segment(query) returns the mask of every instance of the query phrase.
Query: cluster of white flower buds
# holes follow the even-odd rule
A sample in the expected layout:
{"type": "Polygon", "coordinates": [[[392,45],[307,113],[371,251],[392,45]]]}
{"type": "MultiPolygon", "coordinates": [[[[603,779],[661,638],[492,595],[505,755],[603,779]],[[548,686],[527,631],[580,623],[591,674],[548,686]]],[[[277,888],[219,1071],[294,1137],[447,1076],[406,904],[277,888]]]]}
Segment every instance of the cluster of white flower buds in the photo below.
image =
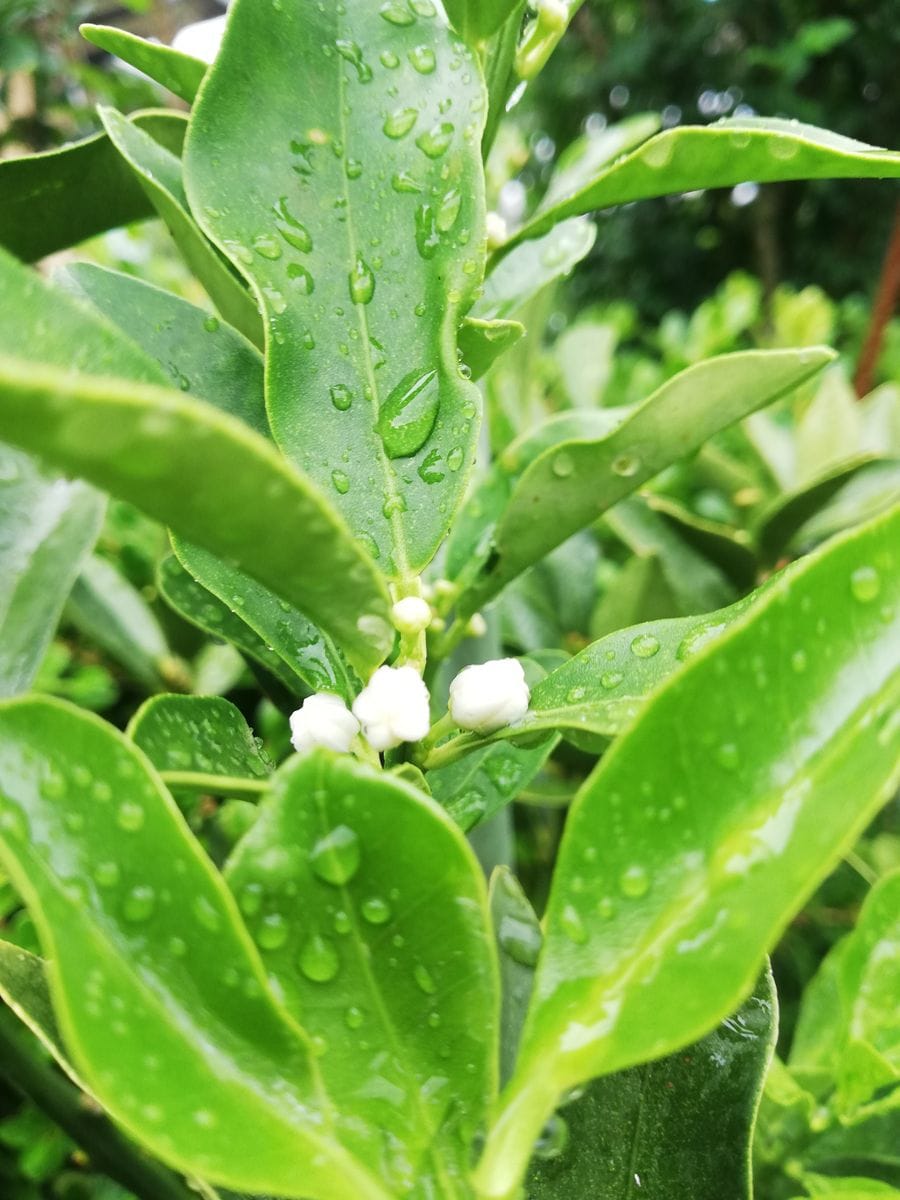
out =
{"type": "MultiPolygon", "coordinates": [[[[290,718],[292,744],[299,753],[320,746],[343,752],[349,751],[355,738],[361,733],[372,748],[379,752],[424,738],[430,729],[429,695],[427,686],[412,666],[391,667],[382,665],[375,673],[349,709],[341,697],[328,693],[318,693],[307,698],[290,718]]],[[[450,684],[450,716],[458,728],[486,734],[521,720],[527,712],[530,695],[521,665],[516,659],[502,659],[463,669],[450,684]]]]}

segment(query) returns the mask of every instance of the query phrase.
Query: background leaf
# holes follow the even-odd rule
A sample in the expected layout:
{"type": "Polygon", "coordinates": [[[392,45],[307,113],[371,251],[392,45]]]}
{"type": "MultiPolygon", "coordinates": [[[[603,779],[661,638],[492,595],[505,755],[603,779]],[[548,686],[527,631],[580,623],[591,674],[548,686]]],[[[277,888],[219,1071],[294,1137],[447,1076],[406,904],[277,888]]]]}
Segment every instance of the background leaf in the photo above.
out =
{"type": "Polygon", "coordinates": [[[432,5],[283,6],[260,21],[254,2],[238,0],[230,15],[223,47],[197,101],[186,152],[186,183],[197,219],[253,284],[267,316],[267,398],[273,433],[288,456],[320,483],[390,576],[416,574],[433,555],[462,493],[477,434],[478,393],[457,369],[455,330],[480,281],[483,263],[483,188],[479,148],[485,98],[472,54],[453,39],[432,5]]]}
{"type": "Polygon", "coordinates": [[[225,699],[216,697],[165,695],[151,698],[142,705],[129,722],[127,734],[160,772],[192,772],[252,779],[267,779],[271,768],[241,712],[225,699]]]}
{"type": "Polygon", "coordinates": [[[189,55],[157,42],[138,37],[123,29],[87,23],[79,26],[79,31],[86,40],[136,68],[190,104],[193,100],[207,70],[207,64],[189,55]]]}

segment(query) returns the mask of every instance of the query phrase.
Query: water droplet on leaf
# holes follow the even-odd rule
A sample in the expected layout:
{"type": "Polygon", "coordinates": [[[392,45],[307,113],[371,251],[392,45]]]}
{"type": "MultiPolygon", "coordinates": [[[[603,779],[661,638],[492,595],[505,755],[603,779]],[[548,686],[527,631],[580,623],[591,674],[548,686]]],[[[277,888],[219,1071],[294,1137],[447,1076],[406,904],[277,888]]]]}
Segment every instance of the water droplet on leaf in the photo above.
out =
{"type": "Polygon", "coordinates": [[[355,874],[359,866],[361,855],[359,839],[356,833],[346,825],[339,825],[322,838],[317,841],[310,853],[310,864],[315,874],[323,881],[336,886],[340,886],[348,882],[355,874]]]}
{"type": "Polygon", "coordinates": [[[426,371],[414,371],[405,376],[389,395],[380,410],[376,427],[382,439],[387,456],[392,459],[411,456],[421,448],[433,429],[439,408],[439,386],[437,373],[434,369],[426,371]]]}

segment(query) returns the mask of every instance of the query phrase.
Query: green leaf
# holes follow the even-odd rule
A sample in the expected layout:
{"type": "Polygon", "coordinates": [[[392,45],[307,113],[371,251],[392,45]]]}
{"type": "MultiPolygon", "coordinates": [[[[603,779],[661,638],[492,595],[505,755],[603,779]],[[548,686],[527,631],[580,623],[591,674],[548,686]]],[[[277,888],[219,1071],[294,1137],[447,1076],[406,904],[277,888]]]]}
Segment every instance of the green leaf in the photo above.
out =
{"type": "Polygon", "coordinates": [[[166,1163],[226,1186],[299,1197],[387,1200],[381,1187],[335,1142],[318,1071],[308,1041],[273,999],[261,964],[227,888],[196,843],[146,759],[127,739],[94,717],[57,702],[29,699],[0,704],[0,857],[35,918],[45,955],[52,961],[51,995],[62,1035],[77,1070],[116,1121],[166,1163]]]}
{"type": "Polygon", "coordinates": [[[557,202],[577,193],[591,184],[597,172],[618,157],[630,151],[659,130],[661,120],[656,113],[634,115],[607,127],[598,134],[585,134],[571,142],[558,158],[546,191],[538,206],[538,214],[554,207],[557,202]]]}
{"type": "Polygon", "coordinates": [[[496,359],[517,342],[525,335],[525,328],[520,322],[511,320],[486,320],[475,317],[467,317],[460,327],[458,335],[461,356],[471,372],[472,379],[476,380],[486,374],[496,359]]]}
{"type": "Polygon", "coordinates": [[[171,654],[163,631],[156,616],[142,595],[111,562],[97,556],[91,556],[85,562],[72,589],[66,608],[66,616],[88,640],[106,652],[138,681],[152,690],[162,689],[168,671],[171,654]]]}
{"type": "MultiPolygon", "coordinates": [[[[223,776],[238,779],[260,780],[268,777],[271,768],[240,711],[224,698],[199,696],[164,695],[151,698],[140,707],[129,722],[127,734],[160,772],[223,776]]],[[[174,785],[172,778],[168,778],[169,785],[174,785]]]]}
{"type": "Polygon", "coordinates": [[[798,351],[749,351],[726,355],[697,364],[671,378],[608,433],[595,440],[564,441],[547,449],[530,463],[513,486],[509,502],[492,532],[482,532],[480,545],[491,552],[488,568],[461,600],[461,611],[468,616],[500,591],[505,584],[577,530],[592,521],[669,464],[694,452],[716,433],[793,390],[833,359],[833,352],[823,348],[798,351]]]}
{"type": "Polygon", "coordinates": [[[154,208],[166,225],[185,261],[209,295],[224,319],[254,342],[261,343],[262,339],[259,314],[251,296],[223,258],[204,236],[191,214],[184,190],[180,160],[143,131],[136,123],[111,108],[101,107],[98,111],[108,135],[116,149],[133,171],[154,208]]]}
{"type": "Polygon", "coordinates": [[[57,279],[61,286],[84,299],[157,362],[172,385],[210,403],[236,417],[263,436],[270,437],[264,397],[263,362],[259,352],[232,327],[177,296],[128,276],[86,262],[67,266],[57,279]]]}
{"type": "Polygon", "coordinates": [[[173,548],[181,564],[199,584],[221,602],[233,616],[238,618],[313,691],[325,690],[337,693],[350,701],[359,689],[353,674],[331,641],[295,607],[241,571],[227,564],[208,551],[173,537],[173,548]]]}
{"type": "Polygon", "coordinates": [[[476,860],[459,831],[433,802],[411,786],[350,759],[319,751],[294,760],[280,773],[254,827],[240,843],[225,874],[289,1012],[301,1018],[321,1050],[318,1062],[325,1085],[348,1124],[360,1123],[369,1136],[355,1147],[362,1158],[383,1172],[392,1194],[468,1195],[461,1181],[468,1175],[472,1140],[495,1093],[496,984],[484,885],[476,860]],[[389,1158],[384,1155],[385,1138],[393,1148],[389,1158]]]}
{"type": "Polygon", "coordinates": [[[485,1197],[505,1197],[524,1167],[531,1144],[562,1092],[586,1080],[673,1052],[721,1020],[751,986],[761,959],[791,917],[871,818],[896,784],[898,728],[890,723],[900,692],[897,625],[883,619],[900,601],[900,508],[837,540],[773,583],[763,600],[662,687],[629,732],[616,743],[584,785],[568,816],[545,920],[545,942],[515,1078],[509,1085],[477,1176],[485,1197]]]}
{"type": "Polygon", "coordinates": [[[566,1105],[554,1120],[565,1125],[550,1130],[544,1155],[533,1159],[526,1192],[530,1200],[566,1200],[573,1197],[615,1200],[628,1193],[656,1198],[688,1197],[692,1200],[750,1200],[753,1194],[750,1153],[757,1108],[777,1029],[777,998],[768,967],[742,1007],[703,1039],[674,1055],[593,1081],[583,1095],[566,1105]],[[569,1138],[561,1150],[553,1144],[566,1129],[569,1138]]]}
{"type": "Polygon", "coordinates": [[[559,738],[551,736],[541,740],[539,745],[527,748],[495,744],[477,750],[454,763],[428,771],[426,779],[432,794],[457,824],[465,831],[489,819],[514,799],[518,793],[530,783],[555,748],[559,738]]]}
{"type": "Polygon", "coordinates": [[[483,294],[473,307],[472,316],[485,320],[507,319],[516,313],[544,287],[566,275],[590,252],[596,238],[596,225],[584,218],[576,218],[555,226],[543,237],[514,248],[500,260],[485,280],[483,294]]]}
{"type": "MultiPolygon", "coordinates": [[[[22,260],[35,261],[111,229],[156,215],[153,207],[132,172],[104,133],[44,153],[0,161],[0,244],[22,260]]],[[[187,124],[183,114],[167,111],[148,111],[131,116],[139,128],[172,154],[179,155],[187,124]]]]}
{"type": "Polygon", "coordinates": [[[475,294],[483,269],[483,183],[479,149],[485,99],[477,67],[429,5],[386,4],[282,6],[262,14],[253,0],[236,0],[222,46],[197,102],[186,150],[186,185],[197,219],[252,283],[267,318],[267,394],[272,430],[287,455],[325,488],[355,533],[366,541],[387,574],[401,578],[417,572],[430,560],[463,493],[478,431],[479,393],[457,368],[456,327],[475,294]]]}
{"type": "Polygon", "coordinates": [[[9,696],[28,689],[33,680],[56,627],[68,593],[84,560],[100,532],[105,504],[103,497],[82,483],[70,482],[42,471],[28,455],[0,443],[0,696],[9,696]]]}
{"type": "Polygon", "coordinates": [[[189,104],[193,101],[207,69],[207,64],[191,56],[165,45],[138,37],[122,29],[88,23],[80,25],[79,31],[86,40],[129,64],[165,87],[189,104]]]}
{"type": "Polygon", "coordinates": [[[542,934],[539,921],[521,886],[508,868],[500,867],[493,872],[490,883],[489,899],[500,973],[501,993],[500,1050],[500,1080],[504,1085],[513,1074],[522,1029],[533,985],[534,970],[542,944],[542,934]]]}
{"type": "Polygon", "coordinates": [[[218,639],[224,639],[262,667],[294,696],[302,697],[308,694],[310,685],[294,666],[268,647],[265,641],[222,601],[193,578],[174,555],[170,555],[160,563],[158,575],[159,588],[166,602],[186,620],[218,639]]]}
{"type": "Polygon", "coordinates": [[[753,586],[758,576],[758,565],[751,538],[745,531],[701,516],[668,497],[651,494],[645,498],[651,510],[661,515],[668,526],[676,531],[684,542],[721,570],[736,588],[743,591],[753,586]]]}
{"type": "Polygon", "coordinates": [[[78,1082],[73,1070],[68,1063],[52,1007],[46,973],[46,964],[41,958],[13,944],[0,940],[0,998],[31,1031],[74,1080],[78,1082]]]}
{"type": "Polygon", "coordinates": [[[476,45],[494,34],[519,5],[519,0],[447,0],[444,6],[452,25],[464,40],[472,45],[476,45]]]}
{"type": "Polygon", "coordinates": [[[841,1115],[850,1116],[879,1090],[900,1082],[900,1024],[896,1005],[900,971],[897,947],[900,936],[900,871],[895,871],[876,884],[866,899],[853,932],[832,948],[804,995],[788,1065],[801,1082],[816,1089],[817,1079],[836,1085],[835,1107],[841,1115]]]}
{"type": "Polygon", "coordinates": [[[11,359],[0,360],[0,436],[115,494],[213,552],[240,564],[249,574],[301,609],[339,644],[362,673],[378,665],[393,642],[386,589],[371,559],[312,485],[289,466],[270,444],[237,421],[207,404],[169,390],[117,380],[75,377],[69,372],[36,369],[11,359]],[[290,556],[284,554],[281,530],[302,532],[303,544],[290,556]]]}
{"type": "Polygon", "coordinates": [[[658,133],[618,162],[607,167],[587,183],[576,179],[573,193],[559,198],[516,233],[513,243],[541,235],[557,223],[572,216],[648,198],[700,189],[730,187],[749,179],[759,183],[816,178],[895,178],[900,176],[900,155],[815,127],[778,118],[726,118],[707,126],[678,126],[658,133]]]}

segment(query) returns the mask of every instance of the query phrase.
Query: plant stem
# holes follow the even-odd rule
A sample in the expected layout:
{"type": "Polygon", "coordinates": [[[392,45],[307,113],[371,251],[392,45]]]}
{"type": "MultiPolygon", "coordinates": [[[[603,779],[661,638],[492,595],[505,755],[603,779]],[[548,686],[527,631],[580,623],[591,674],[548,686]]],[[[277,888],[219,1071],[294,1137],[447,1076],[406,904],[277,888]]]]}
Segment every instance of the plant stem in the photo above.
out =
{"type": "Polygon", "coordinates": [[[869,329],[860,356],[854,381],[857,396],[861,398],[871,390],[886,328],[895,309],[900,291],[900,204],[898,204],[890,237],[885,253],[877,292],[873,305],[869,329]]]}
{"type": "Polygon", "coordinates": [[[270,780],[234,777],[190,771],[161,771],[161,778],[168,788],[178,788],[229,798],[256,799],[270,788],[270,780]]]}
{"type": "Polygon", "coordinates": [[[31,1038],[8,1007],[0,1003],[0,1072],[7,1081],[52,1119],[89,1157],[94,1167],[133,1194],[139,1200],[196,1200],[196,1196],[177,1174],[146,1156],[101,1112],[95,1110],[92,1102],[49,1063],[38,1058],[31,1038]]]}
{"type": "Polygon", "coordinates": [[[474,733],[464,733],[459,736],[451,739],[439,747],[433,749],[425,755],[424,761],[419,764],[425,769],[430,770],[449,765],[465,755],[490,743],[491,739],[474,733]]]}

